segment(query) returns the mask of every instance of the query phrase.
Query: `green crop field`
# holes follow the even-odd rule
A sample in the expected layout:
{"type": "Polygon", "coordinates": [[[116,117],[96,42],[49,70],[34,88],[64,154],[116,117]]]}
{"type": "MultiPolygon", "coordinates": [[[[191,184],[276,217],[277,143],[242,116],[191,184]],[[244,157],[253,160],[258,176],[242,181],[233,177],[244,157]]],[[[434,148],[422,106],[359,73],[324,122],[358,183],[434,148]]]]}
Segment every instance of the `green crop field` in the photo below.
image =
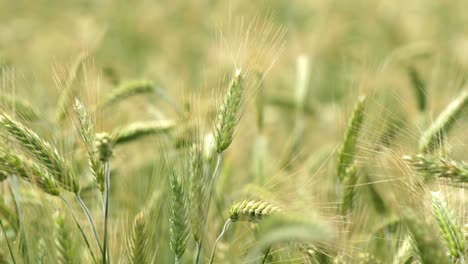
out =
{"type": "Polygon", "coordinates": [[[412,1],[332,0],[225,0],[136,0],[63,1],[53,0],[0,0],[0,264],[110,263],[272,263],[380,263],[467,264],[468,258],[468,113],[468,5],[466,1],[416,0],[412,1]]]}

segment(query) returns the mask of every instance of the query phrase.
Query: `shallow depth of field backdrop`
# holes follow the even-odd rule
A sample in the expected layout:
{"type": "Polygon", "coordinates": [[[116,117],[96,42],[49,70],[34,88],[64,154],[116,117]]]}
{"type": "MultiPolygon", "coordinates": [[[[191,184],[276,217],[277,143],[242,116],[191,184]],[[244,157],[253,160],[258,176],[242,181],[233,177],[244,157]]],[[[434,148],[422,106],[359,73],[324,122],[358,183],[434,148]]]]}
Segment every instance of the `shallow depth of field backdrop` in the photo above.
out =
{"type": "Polygon", "coordinates": [[[465,263],[467,255],[468,206],[465,192],[468,180],[467,147],[468,8],[466,1],[374,1],[370,0],[340,1],[273,0],[261,1],[174,0],[170,1],[112,1],[0,0],[0,165],[0,263],[183,263],[408,263],[465,263]],[[64,173],[55,175],[47,162],[51,155],[42,160],[8,128],[8,118],[35,133],[62,157],[81,188],[76,194],[59,184],[60,196],[48,194],[31,163],[59,182],[64,173]],[[107,218],[104,213],[106,192],[99,189],[88,164],[89,155],[113,154],[98,161],[109,165],[110,187],[107,218]],[[242,81],[241,105],[231,120],[226,121],[226,101],[236,84],[231,82],[239,68],[242,81]],[[219,155],[216,140],[220,133],[220,121],[234,124],[233,142],[219,155]],[[92,144],[83,143],[77,106],[83,106],[92,124],[92,144]],[[23,176],[7,162],[12,153],[24,159],[23,176]],[[193,151],[200,147],[200,181],[194,178],[193,151]],[[97,230],[97,239],[83,209],[88,207],[97,230]],[[229,218],[229,227],[214,248],[215,242],[229,218]],[[437,118],[450,105],[446,117],[437,118]],[[113,153],[102,153],[103,144],[113,153]],[[257,203],[234,205],[245,200],[257,203]]]}

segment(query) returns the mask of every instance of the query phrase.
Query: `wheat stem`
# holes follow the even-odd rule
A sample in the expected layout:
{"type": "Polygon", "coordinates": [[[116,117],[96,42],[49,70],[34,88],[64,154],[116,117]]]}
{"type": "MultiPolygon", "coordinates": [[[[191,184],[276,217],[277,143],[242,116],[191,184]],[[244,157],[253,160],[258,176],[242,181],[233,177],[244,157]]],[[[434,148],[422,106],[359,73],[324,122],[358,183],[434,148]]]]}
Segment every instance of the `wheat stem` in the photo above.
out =
{"type": "Polygon", "coordinates": [[[11,257],[14,264],[16,264],[16,262],[12,249],[11,245],[7,236],[7,234],[2,221],[1,220],[0,218],[0,225],[2,230],[4,234],[8,249],[11,257]]]}
{"type": "Polygon", "coordinates": [[[90,212],[88,208],[85,204],[83,200],[81,198],[79,194],[75,194],[75,197],[80,206],[84,212],[92,228],[93,234],[100,250],[102,252],[103,250],[102,245],[101,245],[94,221],[90,212]]]}
{"type": "Polygon", "coordinates": [[[108,220],[109,206],[110,184],[110,162],[108,161],[107,160],[104,166],[105,174],[105,200],[104,221],[104,232],[103,253],[103,262],[101,263],[105,264],[110,263],[110,259],[108,259],[109,250],[108,247],[108,220]]]}
{"type": "Polygon", "coordinates": [[[266,252],[265,253],[264,258],[263,256],[262,264],[265,264],[268,258],[269,254],[271,250],[271,247],[268,247],[266,252]]]}
{"type": "Polygon", "coordinates": [[[195,264],[198,264],[200,259],[202,247],[202,241],[200,240],[201,241],[196,241],[196,251],[195,260],[195,264]]]}
{"type": "Polygon", "coordinates": [[[17,190],[18,188],[17,182],[17,178],[16,177],[12,177],[9,186],[15,206],[16,214],[17,212],[18,223],[20,230],[21,238],[22,236],[21,242],[21,246],[22,254],[25,259],[25,263],[30,263],[28,250],[26,233],[24,229],[24,224],[22,211],[20,205],[20,198],[17,190]]]}
{"type": "Polygon", "coordinates": [[[229,226],[232,222],[231,219],[228,219],[225,223],[222,230],[220,234],[216,240],[213,247],[210,259],[210,264],[213,264],[216,250],[218,244],[221,240],[227,230],[229,226]]]}
{"type": "Polygon", "coordinates": [[[69,203],[64,197],[60,195],[59,197],[61,198],[70,212],[74,221],[76,224],[86,244],[94,263],[97,263],[96,258],[92,250],[88,239],[77,218],[74,212],[69,203]]]}

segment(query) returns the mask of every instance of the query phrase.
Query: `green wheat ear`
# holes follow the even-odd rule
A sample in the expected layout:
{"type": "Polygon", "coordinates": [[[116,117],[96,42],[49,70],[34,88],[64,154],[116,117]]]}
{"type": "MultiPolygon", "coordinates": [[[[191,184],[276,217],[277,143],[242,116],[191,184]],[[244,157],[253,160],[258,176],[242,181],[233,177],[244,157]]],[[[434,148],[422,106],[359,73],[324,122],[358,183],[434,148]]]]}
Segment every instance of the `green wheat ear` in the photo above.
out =
{"type": "Polygon", "coordinates": [[[149,245],[150,245],[146,215],[145,209],[138,213],[134,219],[130,236],[127,243],[128,260],[130,264],[150,263],[150,252],[149,245]]]}
{"type": "Polygon", "coordinates": [[[215,122],[215,134],[216,149],[218,153],[221,153],[229,147],[232,142],[236,127],[237,127],[240,116],[240,108],[242,100],[242,96],[244,91],[243,82],[243,77],[241,69],[237,69],[233,78],[229,86],[227,93],[224,98],[223,102],[218,112],[215,122]]]}
{"type": "Polygon", "coordinates": [[[6,95],[8,94],[2,94],[4,95],[0,95],[0,104],[4,105],[13,112],[21,119],[25,121],[31,121],[29,122],[37,121],[39,118],[38,111],[32,107],[29,103],[23,100],[16,96],[6,95]]]}
{"type": "Polygon", "coordinates": [[[78,255],[74,253],[72,238],[69,230],[66,224],[64,216],[58,212],[55,216],[55,237],[56,255],[58,263],[66,264],[69,263],[75,263],[78,255]]]}
{"type": "Polygon", "coordinates": [[[422,135],[419,142],[419,153],[423,154],[427,153],[431,153],[438,148],[439,148],[445,135],[449,132],[455,122],[461,115],[468,104],[468,89],[465,89],[460,93],[458,97],[449,104],[437,118],[435,121],[422,135]]]}
{"type": "Polygon", "coordinates": [[[36,163],[29,160],[28,159],[9,150],[0,148],[0,175],[17,176],[27,181],[37,184],[38,187],[45,192],[51,195],[58,196],[60,193],[59,187],[57,183],[54,178],[50,175],[48,171],[44,169],[36,163]]]}
{"type": "Polygon", "coordinates": [[[156,135],[169,132],[176,126],[175,122],[171,120],[160,120],[158,121],[136,122],[129,125],[125,127],[117,129],[113,132],[111,136],[113,141],[115,145],[118,145],[128,143],[150,135],[156,135]]]}
{"type": "Polygon", "coordinates": [[[461,227],[457,223],[455,218],[453,214],[441,196],[440,192],[432,192],[431,200],[432,202],[432,210],[435,218],[436,218],[442,238],[450,254],[455,258],[462,260],[462,264],[464,262],[465,242],[462,232],[461,227]]]}
{"type": "Polygon", "coordinates": [[[280,208],[274,205],[267,202],[259,201],[249,201],[245,200],[236,204],[231,207],[229,215],[229,219],[233,222],[240,221],[248,221],[255,222],[261,220],[265,216],[280,212],[280,208]]]}
{"type": "Polygon", "coordinates": [[[428,180],[436,178],[442,178],[447,179],[454,183],[460,183],[460,184],[468,182],[468,166],[465,162],[461,161],[457,161],[444,158],[437,158],[426,155],[417,154],[412,156],[403,156],[403,159],[409,163],[416,171],[423,175],[428,180]]]}
{"type": "Polygon", "coordinates": [[[102,105],[105,107],[124,100],[127,98],[137,95],[151,93],[155,90],[153,82],[146,80],[134,80],[132,81],[127,81],[120,85],[116,88],[112,90],[104,100],[102,105]]]}
{"type": "Polygon", "coordinates": [[[56,148],[46,141],[33,131],[5,114],[0,114],[0,126],[5,132],[9,136],[15,139],[23,149],[27,151],[30,156],[45,167],[48,171],[60,185],[63,189],[76,193],[80,190],[78,179],[73,173],[71,167],[59,153],[56,148]]]}
{"type": "Polygon", "coordinates": [[[177,176],[175,171],[171,171],[169,179],[170,183],[170,217],[169,221],[170,223],[170,249],[174,252],[176,259],[176,263],[178,263],[186,251],[188,239],[189,230],[187,221],[188,217],[187,210],[187,203],[183,183],[181,178],[177,176]]]}
{"type": "Polygon", "coordinates": [[[343,141],[338,153],[337,164],[337,175],[339,182],[343,181],[346,175],[346,170],[352,163],[356,150],[358,136],[364,120],[365,112],[365,108],[366,96],[360,96],[355,106],[348,124],[343,141]]]}

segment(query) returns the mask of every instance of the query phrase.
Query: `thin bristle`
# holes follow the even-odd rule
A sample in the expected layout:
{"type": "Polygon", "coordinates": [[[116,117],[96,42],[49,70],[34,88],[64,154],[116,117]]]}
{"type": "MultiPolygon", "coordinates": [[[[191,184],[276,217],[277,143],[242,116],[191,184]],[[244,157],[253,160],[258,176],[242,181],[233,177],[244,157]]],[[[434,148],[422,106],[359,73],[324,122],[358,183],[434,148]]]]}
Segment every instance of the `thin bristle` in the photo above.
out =
{"type": "Polygon", "coordinates": [[[449,131],[455,122],[461,115],[468,104],[468,90],[466,89],[460,93],[458,97],[449,104],[437,118],[433,124],[424,132],[420,139],[419,144],[419,152],[423,154],[426,153],[430,153],[437,149],[440,145],[444,137],[449,131]]]}

